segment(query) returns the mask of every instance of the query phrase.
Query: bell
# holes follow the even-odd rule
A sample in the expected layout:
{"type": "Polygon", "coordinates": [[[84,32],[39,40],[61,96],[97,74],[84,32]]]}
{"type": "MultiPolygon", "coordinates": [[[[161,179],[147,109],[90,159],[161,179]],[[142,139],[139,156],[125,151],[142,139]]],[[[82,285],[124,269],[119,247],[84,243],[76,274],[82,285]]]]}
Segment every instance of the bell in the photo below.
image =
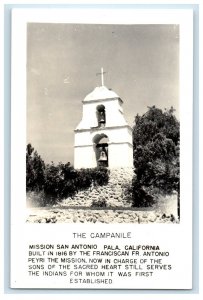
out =
{"type": "Polygon", "coordinates": [[[105,127],[105,121],[100,120],[102,121],[99,122],[99,127],[103,127],[101,128],[105,127]]]}
{"type": "Polygon", "coordinates": [[[102,110],[100,113],[99,120],[100,118],[99,123],[105,123],[105,114],[102,110]]]}
{"type": "Polygon", "coordinates": [[[100,158],[97,160],[100,161],[98,162],[107,161],[107,157],[105,151],[102,150],[100,154],[100,158]]]}
{"type": "Polygon", "coordinates": [[[106,126],[105,125],[105,120],[103,116],[102,116],[99,122],[99,126],[102,127],[106,126]]]}
{"type": "Polygon", "coordinates": [[[100,122],[105,122],[104,115],[102,113],[100,120],[100,122]]]}

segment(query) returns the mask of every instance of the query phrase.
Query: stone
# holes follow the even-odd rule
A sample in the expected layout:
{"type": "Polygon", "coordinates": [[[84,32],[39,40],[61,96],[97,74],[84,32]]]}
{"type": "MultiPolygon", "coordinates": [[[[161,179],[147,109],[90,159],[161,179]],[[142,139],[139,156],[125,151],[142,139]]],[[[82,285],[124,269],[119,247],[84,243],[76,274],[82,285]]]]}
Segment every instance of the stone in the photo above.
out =
{"type": "Polygon", "coordinates": [[[142,216],[142,218],[147,218],[148,217],[147,213],[143,213],[142,216]]]}
{"type": "Polygon", "coordinates": [[[170,215],[170,220],[171,222],[175,222],[176,220],[173,214],[170,215]]]}
{"type": "Polygon", "coordinates": [[[64,222],[69,223],[98,223],[96,222],[105,223],[129,223],[134,224],[138,223],[143,224],[156,222],[157,223],[179,223],[179,220],[175,218],[172,214],[167,216],[164,212],[158,218],[156,212],[149,211],[143,213],[147,215],[147,218],[142,218],[143,212],[139,211],[127,210],[104,209],[98,210],[91,210],[87,208],[86,210],[81,209],[77,210],[73,209],[63,209],[61,208],[58,214],[54,214],[52,210],[51,211],[47,210],[39,210],[41,216],[39,218],[39,214],[36,214],[36,217],[29,217],[26,222],[33,223],[53,223],[57,222],[64,223],[64,222]],[[167,217],[161,218],[164,213],[167,217]]]}

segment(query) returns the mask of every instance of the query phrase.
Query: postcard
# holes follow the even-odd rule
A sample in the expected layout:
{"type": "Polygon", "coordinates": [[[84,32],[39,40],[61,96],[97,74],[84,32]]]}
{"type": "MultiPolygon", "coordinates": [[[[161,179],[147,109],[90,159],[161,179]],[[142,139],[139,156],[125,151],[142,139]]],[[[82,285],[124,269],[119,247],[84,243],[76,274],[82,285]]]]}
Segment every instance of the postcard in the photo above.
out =
{"type": "Polygon", "coordinates": [[[12,79],[11,218],[11,288],[79,289],[192,289],[192,145],[193,61],[193,10],[176,10],[100,9],[12,9],[12,79]]]}

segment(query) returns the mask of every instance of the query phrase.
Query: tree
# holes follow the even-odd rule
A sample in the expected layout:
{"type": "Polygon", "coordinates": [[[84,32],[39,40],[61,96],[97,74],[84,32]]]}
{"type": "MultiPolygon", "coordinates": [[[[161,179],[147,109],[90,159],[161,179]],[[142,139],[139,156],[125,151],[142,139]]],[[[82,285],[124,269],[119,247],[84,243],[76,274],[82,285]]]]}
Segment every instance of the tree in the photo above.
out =
{"type": "Polygon", "coordinates": [[[39,191],[43,189],[45,181],[45,164],[38,153],[34,149],[30,143],[29,143],[26,148],[26,187],[27,191],[31,191],[34,190],[39,191]]]}
{"type": "Polygon", "coordinates": [[[72,166],[70,162],[64,164],[60,162],[56,165],[52,162],[51,164],[45,164],[38,153],[30,143],[26,146],[26,188],[27,192],[34,191],[36,202],[39,202],[44,205],[49,204],[54,204],[59,201],[63,199],[69,197],[73,197],[77,193],[82,190],[88,189],[92,186],[104,185],[108,183],[109,173],[107,169],[102,167],[90,169],[83,169],[77,170],[72,166]]]}
{"type": "Polygon", "coordinates": [[[179,123],[175,116],[173,106],[168,111],[166,108],[164,112],[152,105],[152,107],[148,107],[148,111],[142,116],[137,115],[135,118],[135,124],[133,128],[133,153],[135,172],[135,176],[133,182],[134,205],[139,206],[148,206],[153,200],[153,195],[149,192],[156,188],[161,192],[170,193],[175,190],[179,193],[179,123]]]}

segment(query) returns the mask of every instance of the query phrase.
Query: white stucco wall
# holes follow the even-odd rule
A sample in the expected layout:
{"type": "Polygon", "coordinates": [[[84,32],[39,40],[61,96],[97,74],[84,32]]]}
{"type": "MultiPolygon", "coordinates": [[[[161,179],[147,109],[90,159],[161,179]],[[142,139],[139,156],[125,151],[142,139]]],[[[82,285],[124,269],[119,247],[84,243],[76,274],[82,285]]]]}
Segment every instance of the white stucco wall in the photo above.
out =
{"type": "Polygon", "coordinates": [[[116,127],[110,128],[112,127],[106,127],[103,129],[83,131],[76,131],[75,134],[75,146],[90,145],[94,144],[93,143],[93,139],[96,134],[103,134],[107,135],[109,139],[109,143],[116,142],[116,143],[125,142],[132,144],[132,130],[127,125],[124,127],[116,127]]]}
{"type": "MultiPolygon", "coordinates": [[[[124,144],[109,144],[108,147],[108,156],[109,168],[126,167],[133,167],[133,151],[132,146],[126,143],[124,144]]],[[[75,147],[74,158],[74,167],[79,169],[82,168],[93,168],[97,166],[95,151],[93,146],[84,146],[80,147],[75,147]]]]}
{"type": "Polygon", "coordinates": [[[113,126],[123,125],[127,125],[127,123],[123,115],[122,102],[121,102],[118,97],[117,99],[110,99],[93,102],[89,102],[83,103],[83,110],[82,119],[81,121],[76,128],[77,129],[87,129],[89,128],[98,126],[98,124],[96,112],[97,111],[96,107],[101,104],[105,106],[106,118],[106,127],[113,126]]]}
{"type": "Polygon", "coordinates": [[[109,144],[109,168],[126,167],[133,167],[133,147],[128,144],[109,144]]]}
{"type": "Polygon", "coordinates": [[[105,86],[95,88],[93,92],[86,96],[83,102],[83,110],[82,119],[75,130],[75,139],[74,162],[74,168],[92,168],[97,166],[96,155],[95,155],[93,139],[98,134],[105,134],[108,138],[108,154],[109,168],[126,167],[133,167],[132,130],[124,118],[122,106],[122,101],[116,93],[107,89],[105,86]],[[101,104],[105,106],[106,122],[104,128],[98,127],[97,112],[97,106],[101,104]]]}
{"type": "Polygon", "coordinates": [[[123,167],[132,167],[133,165],[132,134],[132,130],[127,126],[119,128],[119,127],[111,129],[112,128],[107,128],[104,130],[84,131],[75,132],[75,140],[74,163],[75,168],[81,168],[96,167],[97,165],[94,147],[93,139],[96,134],[100,134],[105,133],[108,137],[108,159],[110,168],[123,167]]]}
{"type": "Polygon", "coordinates": [[[85,168],[93,168],[97,166],[96,158],[95,153],[92,145],[87,147],[75,147],[74,150],[74,166],[76,169],[85,168]]]}

